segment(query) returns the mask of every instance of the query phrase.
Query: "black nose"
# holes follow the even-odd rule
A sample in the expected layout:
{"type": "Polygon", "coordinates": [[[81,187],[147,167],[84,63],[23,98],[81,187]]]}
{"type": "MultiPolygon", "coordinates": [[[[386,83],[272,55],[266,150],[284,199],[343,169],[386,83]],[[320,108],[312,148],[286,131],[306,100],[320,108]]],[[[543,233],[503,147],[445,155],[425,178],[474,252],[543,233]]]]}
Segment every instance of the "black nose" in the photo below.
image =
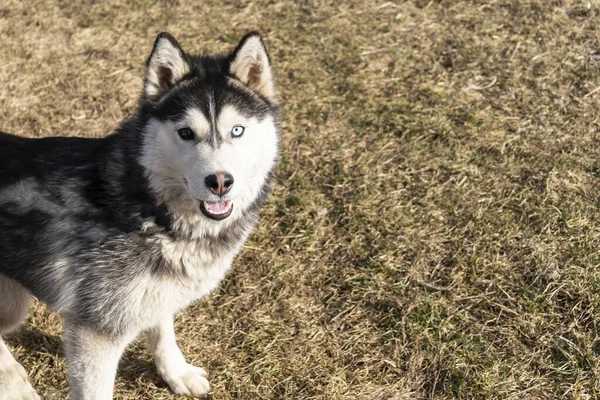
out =
{"type": "Polygon", "coordinates": [[[211,192],[217,195],[222,196],[228,192],[231,188],[234,182],[234,178],[231,174],[223,172],[218,172],[215,174],[208,175],[205,179],[205,183],[207,187],[211,190],[211,192]]]}

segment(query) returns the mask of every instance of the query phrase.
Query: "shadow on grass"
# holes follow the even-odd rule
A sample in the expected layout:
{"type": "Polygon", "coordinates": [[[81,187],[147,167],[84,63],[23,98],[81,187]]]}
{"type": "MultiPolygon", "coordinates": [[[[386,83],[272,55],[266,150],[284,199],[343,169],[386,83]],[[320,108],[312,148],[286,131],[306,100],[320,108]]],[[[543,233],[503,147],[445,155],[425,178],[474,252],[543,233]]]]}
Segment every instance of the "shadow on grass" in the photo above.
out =
{"type": "Polygon", "coordinates": [[[13,345],[23,347],[28,354],[32,354],[38,352],[50,354],[63,354],[62,345],[62,339],[57,335],[51,335],[35,329],[27,328],[23,328],[18,331],[10,334],[8,338],[13,345]]]}
{"type": "Polygon", "coordinates": [[[119,363],[118,378],[122,379],[125,381],[135,383],[133,382],[143,381],[150,382],[160,388],[167,387],[156,371],[156,368],[153,361],[149,358],[146,350],[142,348],[142,346],[137,345],[125,351],[119,363]]]}

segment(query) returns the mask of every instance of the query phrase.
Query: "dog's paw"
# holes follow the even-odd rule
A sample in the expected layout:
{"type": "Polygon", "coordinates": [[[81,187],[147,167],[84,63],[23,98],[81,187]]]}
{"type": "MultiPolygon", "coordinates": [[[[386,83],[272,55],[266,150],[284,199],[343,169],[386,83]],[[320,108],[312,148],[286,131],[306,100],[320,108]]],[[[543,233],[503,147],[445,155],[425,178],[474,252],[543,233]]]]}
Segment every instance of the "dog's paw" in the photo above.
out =
{"type": "Polygon", "coordinates": [[[207,379],[208,375],[204,369],[188,364],[184,364],[174,368],[173,367],[159,372],[164,380],[169,386],[174,393],[179,394],[197,397],[204,397],[209,393],[210,387],[209,383],[207,379]]]}
{"type": "Polygon", "coordinates": [[[40,398],[27,379],[27,375],[25,369],[17,362],[11,359],[12,360],[4,360],[0,364],[0,392],[2,399],[13,400],[39,400],[40,398]]]}

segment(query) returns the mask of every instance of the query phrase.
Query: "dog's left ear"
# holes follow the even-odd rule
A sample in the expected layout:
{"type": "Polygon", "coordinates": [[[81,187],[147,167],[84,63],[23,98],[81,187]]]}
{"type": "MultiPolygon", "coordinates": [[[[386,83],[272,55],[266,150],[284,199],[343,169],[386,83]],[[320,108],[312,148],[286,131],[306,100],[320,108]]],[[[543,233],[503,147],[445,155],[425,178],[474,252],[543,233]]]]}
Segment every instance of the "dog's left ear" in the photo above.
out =
{"type": "Polygon", "coordinates": [[[150,100],[154,101],[158,100],[162,97],[178,82],[187,74],[190,72],[190,66],[187,60],[186,54],[176,40],[168,32],[162,32],[157,37],[151,54],[148,58],[144,82],[144,95],[150,100]]]}
{"type": "Polygon", "coordinates": [[[269,57],[261,36],[256,32],[250,32],[244,36],[236,48],[231,54],[230,73],[250,88],[256,91],[268,99],[275,100],[275,93],[272,72],[269,57]]]}

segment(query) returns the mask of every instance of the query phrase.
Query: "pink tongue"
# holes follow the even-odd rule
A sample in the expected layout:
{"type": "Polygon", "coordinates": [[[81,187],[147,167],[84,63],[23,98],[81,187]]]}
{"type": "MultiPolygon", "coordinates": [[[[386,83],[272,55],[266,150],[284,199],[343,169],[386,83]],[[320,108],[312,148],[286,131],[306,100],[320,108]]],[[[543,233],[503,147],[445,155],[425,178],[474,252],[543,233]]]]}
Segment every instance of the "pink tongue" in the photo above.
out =
{"type": "Polygon", "coordinates": [[[214,214],[221,214],[225,213],[229,210],[230,206],[230,201],[216,202],[211,202],[205,201],[205,206],[208,211],[214,214]]]}

